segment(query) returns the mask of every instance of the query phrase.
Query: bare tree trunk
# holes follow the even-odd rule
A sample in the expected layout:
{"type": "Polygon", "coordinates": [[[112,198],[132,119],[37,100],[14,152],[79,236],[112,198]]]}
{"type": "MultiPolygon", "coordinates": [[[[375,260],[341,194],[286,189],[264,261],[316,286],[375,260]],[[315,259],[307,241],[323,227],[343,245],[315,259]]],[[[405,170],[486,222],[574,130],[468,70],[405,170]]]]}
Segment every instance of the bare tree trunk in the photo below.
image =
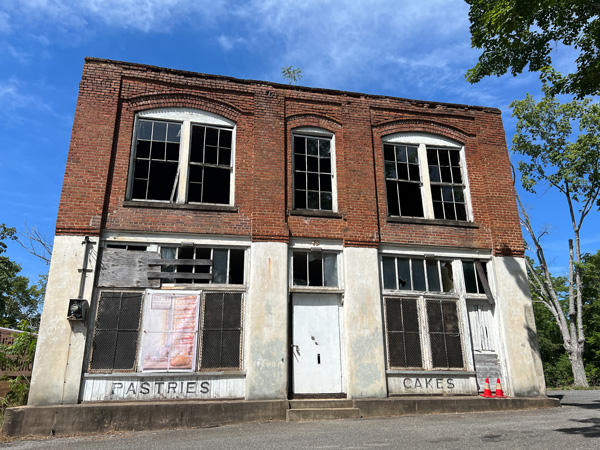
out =
{"type": "Polygon", "coordinates": [[[586,376],[582,353],[583,353],[582,349],[578,348],[568,355],[572,366],[572,370],[574,379],[574,386],[588,387],[589,385],[586,376]]]}
{"type": "MultiPolygon", "coordinates": [[[[568,311],[565,313],[552,283],[552,279],[539,237],[535,235],[529,217],[522,204],[520,198],[516,195],[521,217],[521,222],[530,236],[533,244],[541,273],[537,275],[533,266],[527,260],[528,274],[531,288],[539,297],[538,301],[552,313],[560,330],[563,341],[563,346],[567,353],[571,362],[574,381],[574,386],[588,387],[588,383],[583,362],[583,354],[585,342],[582,315],[582,285],[577,263],[581,261],[580,252],[579,230],[574,221],[575,246],[574,250],[573,240],[569,238],[569,266],[568,283],[569,287],[568,298],[568,311]]],[[[569,201],[571,216],[574,219],[574,211],[569,201]]]]}

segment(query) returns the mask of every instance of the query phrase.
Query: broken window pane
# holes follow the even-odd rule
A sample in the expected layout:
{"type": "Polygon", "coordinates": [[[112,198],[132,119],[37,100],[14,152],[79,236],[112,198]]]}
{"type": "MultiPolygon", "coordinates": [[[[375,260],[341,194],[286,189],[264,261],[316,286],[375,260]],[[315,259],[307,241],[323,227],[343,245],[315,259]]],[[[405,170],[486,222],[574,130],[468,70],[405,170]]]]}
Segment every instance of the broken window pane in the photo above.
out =
{"type": "Polygon", "coordinates": [[[398,280],[398,290],[412,290],[412,286],[410,274],[410,268],[409,259],[397,258],[398,280]]]}
{"type": "Polygon", "coordinates": [[[132,199],[170,201],[176,181],[179,156],[179,143],[166,144],[167,128],[172,126],[175,131],[181,125],[166,122],[145,120],[139,120],[136,135],[134,168],[133,183],[131,195],[132,199]]]}
{"type": "Polygon", "coordinates": [[[409,147],[400,145],[392,146],[384,143],[384,152],[386,184],[386,190],[388,206],[388,214],[393,216],[396,215],[410,217],[423,217],[423,209],[420,182],[420,174],[417,147],[409,147]]]}
{"type": "Polygon", "coordinates": [[[241,249],[230,249],[230,256],[229,283],[232,284],[244,284],[244,257],[245,251],[241,249]]]}
{"type": "Polygon", "coordinates": [[[310,252],[308,255],[309,286],[323,286],[323,267],[322,254],[314,254],[317,252],[310,252]]]}
{"type": "Polygon", "coordinates": [[[430,188],[433,201],[434,215],[435,219],[458,220],[467,220],[464,190],[465,188],[462,183],[461,169],[460,164],[460,150],[456,150],[428,148],[427,153],[430,178],[430,188]]]}
{"type": "Polygon", "coordinates": [[[475,270],[474,263],[472,262],[463,261],[463,270],[465,283],[466,293],[479,293],[477,287],[477,283],[475,274],[475,270]]]}
{"type": "Polygon", "coordinates": [[[308,256],[306,252],[294,252],[292,266],[293,264],[293,284],[297,286],[308,286],[308,281],[307,260],[308,256]]]}
{"type": "Polygon", "coordinates": [[[453,292],[454,288],[453,280],[452,263],[451,261],[440,261],[441,268],[442,282],[442,287],[444,292],[453,292]]]}

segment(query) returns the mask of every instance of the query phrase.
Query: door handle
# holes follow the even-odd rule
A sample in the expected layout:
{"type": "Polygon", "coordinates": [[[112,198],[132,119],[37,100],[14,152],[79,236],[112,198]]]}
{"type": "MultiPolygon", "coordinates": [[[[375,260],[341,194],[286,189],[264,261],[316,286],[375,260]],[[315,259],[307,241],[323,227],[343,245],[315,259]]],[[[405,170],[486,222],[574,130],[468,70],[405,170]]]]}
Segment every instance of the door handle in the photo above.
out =
{"type": "Polygon", "coordinates": [[[300,354],[299,346],[294,344],[291,345],[292,351],[294,354],[294,350],[299,356],[300,354]]]}

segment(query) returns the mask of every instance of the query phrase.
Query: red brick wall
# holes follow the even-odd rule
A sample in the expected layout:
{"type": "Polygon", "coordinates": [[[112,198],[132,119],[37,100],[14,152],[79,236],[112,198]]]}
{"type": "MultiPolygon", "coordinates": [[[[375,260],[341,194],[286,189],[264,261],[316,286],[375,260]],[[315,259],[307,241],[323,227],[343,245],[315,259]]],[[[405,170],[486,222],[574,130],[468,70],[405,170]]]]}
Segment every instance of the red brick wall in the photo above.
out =
{"type": "Polygon", "coordinates": [[[411,244],[492,249],[497,254],[523,255],[523,248],[500,112],[495,109],[423,102],[220,77],[104,60],[87,59],[84,67],[57,223],[57,234],[98,234],[103,230],[249,236],[255,241],[287,241],[292,237],[341,239],[346,246],[377,246],[381,243],[411,244]],[[235,211],[201,211],[189,208],[151,208],[124,204],[130,163],[134,117],[137,112],[158,107],[189,107],[216,113],[236,122],[235,189],[235,211]],[[428,223],[388,223],[381,142],[382,136],[402,131],[421,131],[448,137],[464,144],[475,227],[460,227],[428,223]],[[335,149],[338,215],[334,217],[290,216],[293,203],[291,150],[293,129],[302,126],[320,127],[335,134],[335,149]]]}

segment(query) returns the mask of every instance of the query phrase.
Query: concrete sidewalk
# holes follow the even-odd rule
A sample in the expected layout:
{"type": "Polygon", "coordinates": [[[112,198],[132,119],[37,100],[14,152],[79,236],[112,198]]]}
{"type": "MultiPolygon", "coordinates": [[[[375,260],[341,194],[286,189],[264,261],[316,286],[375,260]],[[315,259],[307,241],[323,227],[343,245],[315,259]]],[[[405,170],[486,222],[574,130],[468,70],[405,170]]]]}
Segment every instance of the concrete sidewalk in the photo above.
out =
{"type": "Polygon", "coordinates": [[[377,399],[331,400],[313,400],[303,403],[287,400],[246,401],[242,400],[224,401],[178,401],[146,402],[90,403],[71,405],[24,407],[6,409],[3,427],[4,433],[9,436],[63,436],[85,434],[98,434],[107,432],[209,427],[227,424],[254,422],[295,420],[314,420],[346,418],[349,409],[355,410],[356,417],[379,417],[424,414],[450,414],[495,411],[523,410],[560,407],[560,400],[551,398],[487,398],[467,396],[463,397],[401,397],[377,399]],[[303,414],[290,416],[290,410],[303,410],[303,414]]]}

